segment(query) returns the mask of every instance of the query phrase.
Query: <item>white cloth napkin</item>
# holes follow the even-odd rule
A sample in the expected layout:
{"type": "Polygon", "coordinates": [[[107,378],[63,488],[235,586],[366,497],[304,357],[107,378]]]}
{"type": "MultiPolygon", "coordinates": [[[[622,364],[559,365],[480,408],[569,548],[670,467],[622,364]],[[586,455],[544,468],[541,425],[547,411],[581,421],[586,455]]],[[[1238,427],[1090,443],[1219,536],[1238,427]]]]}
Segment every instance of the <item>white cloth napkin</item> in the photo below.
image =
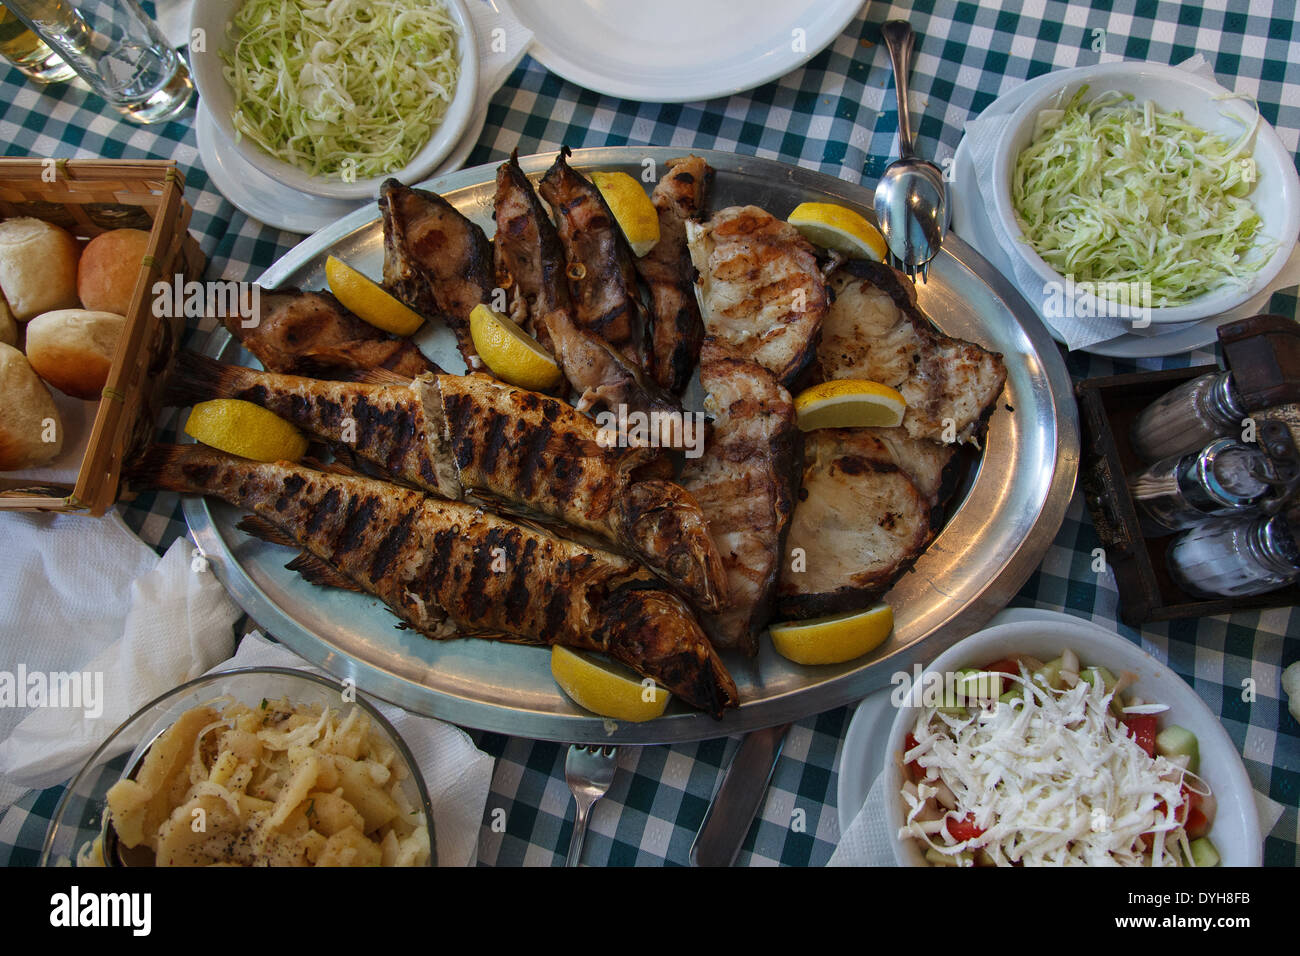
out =
{"type": "Polygon", "coordinates": [[[48,787],[63,782],[79,769],[103,740],[145,702],[201,673],[229,655],[233,646],[232,624],[241,614],[210,570],[193,570],[189,539],[178,539],[162,559],[132,533],[115,511],[99,519],[78,515],[0,514],[0,582],[0,692],[6,682],[16,698],[0,709],[0,810],[28,789],[48,787]],[[79,706],[51,706],[34,697],[33,675],[53,672],[91,674],[79,706]],[[17,687],[20,667],[27,676],[17,687]]]}
{"type": "MultiPolygon", "coordinates": [[[[998,222],[993,203],[994,186],[993,182],[994,158],[998,142],[1017,104],[1008,105],[1005,95],[992,103],[976,118],[966,122],[965,136],[976,173],[977,193],[991,225],[998,222]]],[[[1053,317],[1049,323],[1060,335],[1070,350],[1083,349],[1134,331],[1126,320],[1109,317],[1053,317]]],[[[1252,300],[1250,310],[1235,310],[1231,317],[1248,317],[1264,306],[1272,292],[1300,283],[1300,250],[1298,248],[1280,274],[1261,295],[1252,300]]],[[[1043,317],[1036,304],[1043,300],[1041,280],[1019,256],[1008,253],[1014,274],[1009,276],[1027,301],[1043,317]]],[[[1218,82],[1211,67],[1202,55],[1198,54],[1178,66],[1204,78],[1218,82]]],[[[1147,336],[1186,329],[1185,323],[1175,325],[1153,326],[1141,331],[1147,336]]],[[[1013,240],[998,237],[1008,243],[1013,240]]],[[[1111,56],[1115,61],[1123,58],[1111,56]]]]}
{"type": "MultiPolygon", "coordinates": [[[[840,840],[827,865],[835,867],[887,867],[896,865],[893,848],[894,836],[886,822],[885,807],[886,794],[884,784],[885,774],[878,774],[861,808],[840,840]]],[[[1284,810],[1284,806],[1253,790],[1262,834],[1266,837],[1277,824],[1284,810]]]]}
{"type": "MultiPolygon", "coordinates": [[[[433,809],[433,823],[437,857],[439,866],[473,866],[477,859],[479,833],[491,784],[494,762],[491,756],[479,751],[466,733],[454,726],[435,719],[417,716],[392,705],[369,699],[392,724],[409,748],[424,778],[433,809]]],[[[277,666],[321,673],[283,646],[270,642],[255,631],[244,638],[235,656],[213,670],[227,670],[235,668],[277,666]]]]}

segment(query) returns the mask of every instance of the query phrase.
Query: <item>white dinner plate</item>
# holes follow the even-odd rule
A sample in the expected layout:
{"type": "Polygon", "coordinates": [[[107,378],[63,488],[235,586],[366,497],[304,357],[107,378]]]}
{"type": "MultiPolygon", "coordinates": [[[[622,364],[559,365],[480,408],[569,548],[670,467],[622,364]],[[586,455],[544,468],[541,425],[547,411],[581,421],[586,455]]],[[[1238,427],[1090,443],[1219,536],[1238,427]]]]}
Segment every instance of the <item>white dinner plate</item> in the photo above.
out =
{"type": "MultiPolygon", "coordinates": [[[[359,201],[334,199],[298,191],[277,181],[245,161],[213,120],[204,103],[200,102],[196,111],[195,128],[197,146],[203,166],[213,184],[222,195],[249,217],[278,229],[301,234],[311,234],[327,226],[360,207],[373,205],[373,199],[359,201]]],[[[461,168],[476,143],[487,117],[484,110],[471,118],[464,134],[433,175],[440,175],[461,168]]]]}
{"type": "Polygon", "coordinates": [[[862,7],[862,0],[553,0],[502,0],[517,19],[535,35],[530,54],[549,70],[585,88],[626,99],[655,102],[687,102],[732,95],[780,77],[811,59],[839,35],[862,7]]]}

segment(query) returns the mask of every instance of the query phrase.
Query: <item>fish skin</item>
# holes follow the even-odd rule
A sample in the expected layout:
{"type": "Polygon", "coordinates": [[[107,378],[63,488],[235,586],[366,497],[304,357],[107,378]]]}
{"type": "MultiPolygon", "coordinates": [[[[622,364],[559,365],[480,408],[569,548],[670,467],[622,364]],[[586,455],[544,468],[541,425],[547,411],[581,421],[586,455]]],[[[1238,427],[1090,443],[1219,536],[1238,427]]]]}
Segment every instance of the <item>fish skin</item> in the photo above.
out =
{"type": "Polygon", "coordinates": [[[767,368],[787,389],[814,358],[821,326],[830,304],[829,294],[812,246],[791,225],[754,206],[735,206],[716,211],[705,223],[686,221],[685,227],[692,260],[697,270],[705,332],[740,356],[767,368]]]}
{"type": "Polygon", "coordinates": [[[566,274],[573,303],[573,316],[578,326],[595,334],[608,343],[631,365],[642,367],[647,323],[637,288],[633,254],[612,213],[596,186],[567,164],[568,150],[566,146],[539,182],[539,191],[555,214],[556,229],[567,259],[566,274]],[[581,278],[573,277],[580,266],[581,278]]]}
{"type": "Polygon", "coordinates": [[[703,457],[688,461],[682,477],[683,486],[697,498],[727,573],[732,607],[720,613],[703,615],[700,620],[717,649],[737,649],[752,657],[758,652],[758,635],[771,617],[802,456],[802,442],[791,396],[766,368],[732,353],[711,338],[704,339],[699,377],[708,395],[706,406],[716,417],[703,457]]]}
{"type": "Polygon", "coordinates": [[[534,189],[518,162],[518,154],[516,149],[508,161],[498,166],[494,207],[496,233],[493,244],[498,285],[510,291],[511,318],[553,352],[548,329],[539,319],[546,313],[557,310],[571,311],[572,302],[565,274],[567,263],[559,236],[534,189]]]}
{"type": "Polygon", "coordinates": [[[251,462],[198,445],[154,445],[128,472],[133,485],[215,496],[268,520],[305,549],[383,601],[408,625],[426,635],[445,638],[451,621],[462,636],[507,636],[605,653],[659,683],[691,705],[718,717],[739,701],[735,685],[684,603],[628,558],[575,544],[460,502],[443,501],[381,481],[330,474],[291,464],[251,462]],[[504,552],[507,571],[492,568],[504,552]]]}
{"type": "Polygon", "coordinates": [[[422,314],[442,316],[454,333],[467,369],[479,370],[485,366],[474,348],[468,318],[475,305],[488,302],[495,287],[492,247],[482,229],[435,192],[409,188],[393,178],[383,182],[378,200],[384,227],[384,286],[401,300],[422,314]]]}
{"type": "Polygon", "coordinates": [[[684,390],[698,362],[704,327],[694,289],[694,268],[687,243],[685,222],[699,218],[705,213],[715,171],[701,157],[689,155],[667,161],[668,168],[653,191],[651,198],[658,214],[661,239],[644,257],[636,260],[636,269],[651,291],[648,367],[651,377],[670,393],[679,394],[684,390]]]}
{"type": "Polygon", "coordinates": [[[441,370],[407,339],[392,337],[351,313],[332,294],[325,292],[308,292],[287,288],[275,290],[258,289],[259,312],[254,323],[248,326],[240,315],[219,316],[229,330],[267,369],[290,374],[311,375],[321,378],[347,377],[352,372],[381,368],[409,377],[441,370]]]}
{"type": "Polygon", "coordinates": [[[680,404],[609,343],[577,321],[565,271],[568,265],[561,239],[530,182],[513,159],[498,168],[496,202],[497,231],[494,241],[498,282],[510,281],[512,318],[526,327],[530,322],[533,334],[555,357],[577,398],[576,407],[583,412],[624,407],[630,412],[681,414],[680,404]]]}
{"type": "Polygon", "coordinates": [[[717,610],[727,605],[726,576],[697,502],[677,484],[638,474],[651,450],[616,448],[605,439],[594,421],[561,401],[503,383],[481,374],[424,376],[403,386],[324,382],[225,365],[191,352],[181,352],[163,400],[168,404],[184,405],[212,398],[234,398],[260,405],[318,437],[346,448],[400,480],[455,501],[473,493],[525,515],[551,518],[593,534],[631,554],[702,609],[717,610]]]}
{"type": "Polygon", "coordinates": [[[832,273],[829,283],[837,296],[825,319],[814,372],[818,381],[845,378],[869,379],[897,389],[908,403],[902,426],[910,438],[977,443],[1005,385],[1006,368],[1001,354],[941,332],[917,306],[915,285],[889,266],[864,260],[851,260],[832,273]]]}

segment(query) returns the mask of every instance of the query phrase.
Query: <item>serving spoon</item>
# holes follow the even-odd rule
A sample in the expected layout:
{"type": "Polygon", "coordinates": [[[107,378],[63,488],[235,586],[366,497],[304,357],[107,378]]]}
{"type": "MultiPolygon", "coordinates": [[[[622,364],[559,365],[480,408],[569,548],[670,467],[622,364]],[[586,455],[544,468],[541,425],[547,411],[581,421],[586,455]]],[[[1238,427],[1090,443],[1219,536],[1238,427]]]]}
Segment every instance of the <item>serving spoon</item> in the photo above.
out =
{"type": "Polygon", "coordinates": [[[915,36],[906,20],[891,20],[882,25],[882,34],[892,62],[898,106],[899,141],[901,158],[890,164],[880,178],[875,192],[874,207],[881,230],[891,253],[915,283],[918,270],[924,283],[927,276],[929,261],[937,254],[947,229],[949,210],[944,172],[933,163],[916,156],[910,114],[907,77],[915,36]]]}

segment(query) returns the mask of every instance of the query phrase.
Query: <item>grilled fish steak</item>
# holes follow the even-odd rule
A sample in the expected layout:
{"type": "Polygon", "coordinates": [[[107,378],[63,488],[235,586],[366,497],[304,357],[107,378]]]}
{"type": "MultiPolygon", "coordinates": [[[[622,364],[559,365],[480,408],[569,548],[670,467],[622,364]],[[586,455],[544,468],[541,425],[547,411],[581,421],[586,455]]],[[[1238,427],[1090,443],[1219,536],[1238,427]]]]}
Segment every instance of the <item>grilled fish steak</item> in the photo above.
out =
{"type": "Polygon", "coordinates": [[[699,507],[691,495],[672,482],[638,475],[651,450],[615,448],[604,442],[595,422],[563,402],[476,374],[424,376],[404,385],[333,383],[227,366],[191,352],[180,353],[164,402],[183,406],[211,398],[234,398],[259,404],[318,437],[347,449],[402,481],[455,501],[471,493],[513,511],[553,519],[596,535],[632,555],[702,609],[717,610],[728,605],[726,575],[699,507]]]}
{"type": "Polygon", "coordinates": [[[955,447],[906,437],[901,429],[819,429],[805,436],[803,475],[787,543],[787,555],[800,554],[798,565],[789,559],[782,564],[777,607],[782,618],[808,618],[862,608],[884,593],[927,547],[942,523],[942,510],[938,507],[946,489],[955,447]]]}
{"type": "Polygon", "coordinates": [[[420,313],[442,316],[454,333],[467,369],[478,370],[484,366],[474,347],[470,331],[469,316],[475,305],[488,302],[494,288],[492,248],[482,229],[435,192],[410,188],[391,178],[381,186],[379,201],[384,230],[384,287],[420,313]]]}
{"type": "Polygon", "coordinates": [[[700,276],[697,281],[706,335],[715,337],[739,356],[755,362],[773,373],[781,385],[788,387],[814,356],[821,324],[829,306],[828,291],[811,245],[791,225],[754,206],[720,209],[705,223],[685,222],[691,258],[700,276]]]}
{"type": "Polygon", "coordinates": [[[134,484],[188,493],[215,495],[268,521],[304,549],[386,603],[405,623],[428,636],[445,637],[449,620],[463,636],[502,637],[534,643],[557,644],[605,653],[659,683],[691,705],[717,716],[738,703],[735,685],[682,600],[665,590],[631,559],[572,543],[459,502],[444,501],[373,479],[335,475],[285,463],[255,463],[196,445],[154,445],[130,472],[134,484]]]}
{"type": "Polygon", "coordinates": [[[846,378],[873,380],[897,389],[908,402],[902,426],[910,437],[944,441],[977,440],[994,408],[1007,378],[1002,355],[940,332],[917,307],[914,285],[888,266],[864,260],[850,260],[833,273],[829,282],[836,296],[824,323],[817,355],[819,380],[846,378]]]}
{"type": "Polygon", "coordinates": [[[701,620],[716,648],[737,649],[753,657],[758,651],[757,636],[770,619],[799,470],[801,440],[790,395],[765,368],[747,360],[729,356],[708,338],[702,349],[700,380],[707,393],[706,407],[714,416],[713,428],[703,456],[687,461],[681,482],[698,500],[726,570],[733,607],[718,614],[704,615],[701,620]]]}
{"type": "Polygon", "coordinates": [[[713,169],[700,157],[691,155],[669,161],[667,170],[652,193],[652,201],[657,211],[660,231],[660,241],[643,257],[636,260],[636,268],[651,292],[648,369],[657,384],[675,394],[681,394],[697,364],[704,333],[704,328],[694,290],[694,269],[687,244],[685,223],[704,216],[714,174],[713,169]]]}
{"type": "Polygon", "coordinates": [[[238,314],[220,316],[229,330],[266,368],[289,374],[311,375],[322,378],[346,377],[353,372],[381,368],[409,377],[440,370],[407,339],[392,337],[348,311],[331,293],[288,289],[272,291],[259,289],[260,308],[255,322],[247,326],[238,314]]]}
{"type": "Polygon", "coordinates": [[[641,366],[645,340],[646,319],[637,288],[633,254],[615,218],[595,185],[567,164],[569,150],[565,147],[540,182],[539,191],[554,212],[558,235],[567,258],[566,273],[578,326],[595,334],[608,343],[630,364],[641,366]]]}

